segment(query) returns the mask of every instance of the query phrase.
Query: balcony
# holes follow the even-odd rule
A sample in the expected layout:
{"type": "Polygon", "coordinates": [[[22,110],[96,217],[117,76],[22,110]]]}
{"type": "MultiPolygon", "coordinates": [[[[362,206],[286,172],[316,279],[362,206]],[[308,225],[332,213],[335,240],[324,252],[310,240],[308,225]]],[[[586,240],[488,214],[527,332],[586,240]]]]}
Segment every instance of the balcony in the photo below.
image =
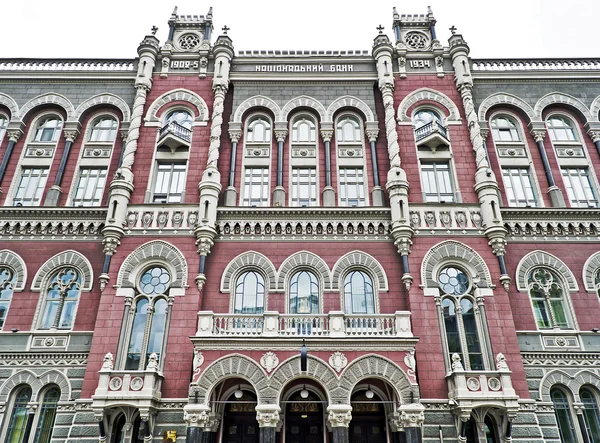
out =
{"type": "Polygon", "coordinates": [[[174,121],[171,121],[160,129],[158,144],[159,147],[167,147],[173,152],[181,148],[188,148],[190,147],[192,131],[174,121]]]}
{"type": "Polygon", "coordinates": [[[216,314],[211,311],[200,311],[198,315],[198,329],[195,337],[252,338],[332,338],[336,339],[351,338],[413,338],[410,322],[410,311],[398,311],[393,314],[346,314],[340,311],[333,311],[328,314],[319,314],[315,315],[283,314],[273,311],[266,312],[262,315],[258,314],[216,314]]]}
{"type": "Polygon", "coordinates": [[[449,145],[447,130],[448,129],[435,119],[429,123],[419,127],[420,128],[415,128],[415,134],[416,142],[418,147],[428,147],[434,154],[440,146],[448,147],[449,145]]]}

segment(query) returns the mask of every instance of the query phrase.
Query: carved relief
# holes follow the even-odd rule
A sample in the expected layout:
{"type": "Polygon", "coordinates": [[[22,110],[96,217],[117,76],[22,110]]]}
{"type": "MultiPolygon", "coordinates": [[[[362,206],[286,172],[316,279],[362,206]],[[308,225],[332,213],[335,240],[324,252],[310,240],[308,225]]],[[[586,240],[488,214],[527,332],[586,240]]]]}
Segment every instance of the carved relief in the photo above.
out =
{"type": "Polygon", "coordinates": [[[330,366],[334,368],[338,373],[344,368],[348,365],[348,361],[344,354],[338,351],[330,355],[329,362],[330,366]]]}
{"type": "Polygon", "coordinates": [[[268,373],[272,372],[274,368],[278,366],[279,362],[279,360],[277,356],[274,352],[269,351],[262,356],[260,360],[260,363],[263,368],[265,368],[268,373]]]}

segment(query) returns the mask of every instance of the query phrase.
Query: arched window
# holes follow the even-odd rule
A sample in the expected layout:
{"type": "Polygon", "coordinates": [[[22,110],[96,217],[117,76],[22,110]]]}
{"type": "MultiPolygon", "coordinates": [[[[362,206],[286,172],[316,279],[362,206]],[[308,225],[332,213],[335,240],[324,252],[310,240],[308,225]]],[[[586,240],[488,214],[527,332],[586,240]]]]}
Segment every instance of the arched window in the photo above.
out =
{"type": "Polygon", "coordinates": [[[54,116],[40,120],[38,124],[35,135],[34,140],[36,142],[54,142],[58,141],[61,130],[63,124],[62,120],[54,116]]]}
{"type": "Polygon", "coordinates": [[[302,207],[317,206],[319,197],[318,186],[318,157],[317,128],[316,120],[312,115],[306,114],[301,114],[293,117],[291,121],[291,131],[292,135],[289,153],[289,159],[291,168],[289,202],[289,206],[302,207]]]}
{"type": "Polygon", "coordinates": [[[413,117],[413,124],[416,130],[422,128],[427,125],[434,123],[435,122],[442,126],[442,120],[438,112],[431,109],[422,109],[415,113],[413,117]]]}
{"type": "Polygon", "coordinates": [[[246,143],[269,143],[271,140],[271,125],[269,120],[262,116],[258,116],[250,120],[246,127],[246,143]]]}
{"type": "Polygon", "coordinates": [[[375,314],[375,297],[372,279],[369,275],[362,271],[354,270],[347,274],[344,281],[344,309],[347,314],[375,314]]]}
{"type": "Polygon", "coordinates": [[[96,142],[111,142],[115,140],[117,128],[117,122],[114,118],[110,117],[102,117],[97,119],[94,123],[90,134],[89,141],[96,142]]]}
{"type": "Polygon", "coordinates": [[[234,313],[253,314],[262,314],[264,311],[264,305],[265,287],[262,275],[255,271],[249,271],[240,275],[237,280],[235,290],[234,313]]]}
{"type": "Polygon", "coordinates": [[[57,404],[60,398],[60,389],[57,387],[52,387],[43,394],[43,399],[39,413],[38,422],[35,435],[34,443],[50,443],[53,431],[57,408],[57,404]]]}
{"type": "Polygon", "coordinates": [[[319,312],[319,282],[317,278],[312,272],[306,271],[300,271],[293,275],[290,280],[289,299],[289,312],[293,314],[313,314],[319,312]]]}
{"type": "Polygon", "coordinates": [[[6,267],[0,267],[0,331],[3,327],[13,294],[13,290],[16,277],[13,271],[6,267]]]}
{"type": "Polygon", "coordinates": [[[589,438],[591,443],[600,443],[600,416],[596,397],[592,391],[585,387],[581,387],[579,395],[584,406],[583,415],[585,424],[589,438]]]}
{"type": "Polygon", "coordinates": [[[543,329],[549,329],[553,328],[568,329],[572,328],[572,326],[568,312],[569,310],[565,298],[564,287],[561,281],[554,272],[546,268],[534,268],[531,272],[528,279],[528,288],[538,328],[543,329]]]}
{"type": "Polygon", "coordinates": [[[63,268],[54,274],[50,280],[46,289],[46,295],[42,311],[40,329],[68,329],[72,328],[80,296],[82,279],[78,271],[73,268],[63,268]]]}
{"type": "Polygon", "coordinates": [[[565,117],[559,116],[553,116],[547,120],[547,126],[549,131],[549,135],[552,141],[578,141],[573,122],[569,119],[565,117]]]}
{"type": "Polygon", "coordinates": [[[466,370],[481,370],[485,369],[479,333],[479,315],[475,307],[473,298],[469,293],[472,288],[471,281],[465,272],[453,266],[443,267],[438,276],[438,283],[442,294],[442,308],[450,362],[453,354],[459,354],[466,370]]]}
{"type": "Polygon", "coordinates": [[[492,134],[494,141],[501,142],[521,142],[518,130],[516,125],[512,118],[505,116],[499,116],[491,119],[491,124],[492,134]]]}
{"type": "Polygon", "coordinates": [[[361,143],[361,130],[360,125],[358,121],[355,117],[351,116],[345,116],[338,121],[337,130],[337,138],[338,142],[343,143],[361,143]]]}
{"type": "Polygon", "coordinates": [[[167,324],[168,303],[166,297],[171,279],[169,272],[161,266],[149,267],[142,275],[137,286],[142,294],[136,301],[135,308],[131,313],[130,329],[125,366],[125,370],[141,370],[145,369],[152,354],[156,354],[157,359],[160,363],[164,345],[164,341],[167,324]]]}
{"type": "Polygon", "coordinates": [[[595,281],[595,288],[599,298],[600,298],[600,269],[596,272],[595,281]]]}
{"type": "Polygon", "coordinates": [[[0,114],[0,144],[2,143],[4,136],[5,135],[9,120],[7,116],[3,114],[0,114]]]}
{"type": "Polygon", "coordinates": [[[166,117],[165,126],[171,123],[175,123],[187,129],[191,129],[193,122],[193,118],[191,114],[187,111],[183,110],[174,110],[167,114],[167,119],[166,117]]]}
{"type": "Polygon", "coordinates": [[[31,387],[27,386],[21,386],[16,392],[8,429],[6,440],[7,443],[23,443],[28,420],[28,410],[27,406],[31,399],[32,393],[31,387]]]}
{"type": "Polygon", "coordinates": [[[551,399],[554,405],[555,413],[562,443],[576,443],[575,430],[569,401],[564,391],[559,388],[553,388],[550,392],[551,399]]]}
{"type": "Polygon", "coordinates": [[[292,142],[311,143],[316,141],[316,126],[314,121],[310,118],[306,116],[302,116],[297,118],[292,125],[292,142]]]}
{"type": "Polygon", "coordinates": [[[336,149],[338,169],[338,202],[339,206],[355,207],[361,207],[368,204],[368,178],[366,174],[366,159],[363,133],[363,121],[353,114],[342,114],[336,121],[336,149]]]}

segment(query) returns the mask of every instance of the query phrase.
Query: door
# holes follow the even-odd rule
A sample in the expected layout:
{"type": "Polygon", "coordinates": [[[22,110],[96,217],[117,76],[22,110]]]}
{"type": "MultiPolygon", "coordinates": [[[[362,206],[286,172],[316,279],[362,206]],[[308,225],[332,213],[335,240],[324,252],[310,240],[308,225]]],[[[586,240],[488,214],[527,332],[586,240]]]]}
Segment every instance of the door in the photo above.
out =
{"type": "Polygon", "coordinates": [[[385,413],[382,400],[371,390],[371,398],[368,398],[364,391],[356,393],[352,398],[352,419],[350,423],[349,434],[349,439],[350,443],[387,443],[385,413]]]}
{"type": "Polygon", "coordinates": [[[306,398],[302,398],[299,393],[292,395],[288,401],[286,408],[285,427],[285,443],[324,443],[323,411],[320,399],[314,394],[309,392],[309,394],[306,398]]]}
{"type": "Polygon", "coordinates": [[[244,391],[240,398],[236,398],[234,393],[227,401],[224,418],[222,443],[258,443],[259,439],[259,427],[257,422],[255,409],[256,405],[256,397],[251,393],[244,391]]]}

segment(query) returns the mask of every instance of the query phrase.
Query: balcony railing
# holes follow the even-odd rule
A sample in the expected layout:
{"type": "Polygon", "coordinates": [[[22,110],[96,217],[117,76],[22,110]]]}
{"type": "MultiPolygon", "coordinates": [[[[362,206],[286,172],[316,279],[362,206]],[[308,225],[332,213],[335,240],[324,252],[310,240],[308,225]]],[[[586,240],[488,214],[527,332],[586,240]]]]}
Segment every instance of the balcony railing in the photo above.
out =
{"type": "Polygon", "coordinates": [[[181,125],[176,122],[172,121],[161,128],[159,137],[161,140],[169,134],[174,135],[189,143],[191,141],[191,137],[192,131],[189,129],[181,125]]]}
{"type": "Polygon", "coordinates": [[[434,120],[434,121],[415,129],[415,133],[416,141],[418,142],[432,135],[438,134],[442,136],[446,140],[448,141],[447,128],[442,125],[438,121],[434,120]]]}
{"type": "Polygon", "coordinates": [[[333,338],[352,337],[380,337],[384,338],[405,337],[413,337],[410,322],[410,311],[398,311],[393,314],[346,314],[340,311],[333,311],[328,314],[282,314],[273,311],[269,311],[262,314],[216,314],[211,311],[200,311],[198,315],[198,328],[196,336],[201,337],[325,337],[333,338]]]}

